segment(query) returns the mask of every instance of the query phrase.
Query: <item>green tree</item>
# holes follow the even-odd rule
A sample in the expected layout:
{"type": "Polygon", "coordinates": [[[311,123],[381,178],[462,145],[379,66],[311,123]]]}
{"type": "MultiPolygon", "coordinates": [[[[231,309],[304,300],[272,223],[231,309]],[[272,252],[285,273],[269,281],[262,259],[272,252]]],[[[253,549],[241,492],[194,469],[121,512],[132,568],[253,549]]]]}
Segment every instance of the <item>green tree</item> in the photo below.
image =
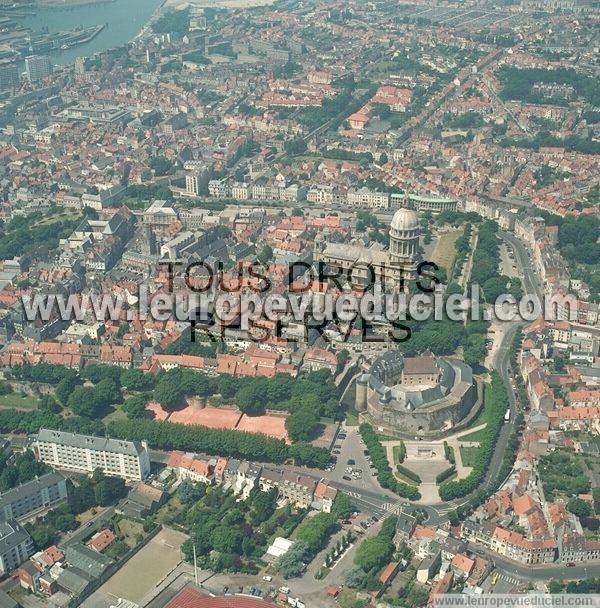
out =
{"type": "Polygon", "coordinates": [[[302,407],[294,412],[286,418],[285,425],[289,435],[293,441],[309,441],[314,437],[316,430],[320,427],[319,418],[313,408],[307,407],[302,407]]]}
{"type": "Polygon", "coordinates": [[[40,410],[55,414],[61,413],[62,408],[58,402],[50,395],[46,394],[41,397],[38,407],[40,410]]]}
{"type": "Polygon", "coordinates": [[[487,351],[486,346],[486,339],[484,335],[480,334],[472,334],[467,337],[466,343],[464,346],[464,360],[469,366],[474,367],[479,364],[484,360],[487,351]]]}
{"type": "Polygon", "coordinates": [[[78,384],[77,378],[72,377],[66,377],[59,381],[56,387],[55,392],[56,395],[61,402],[66,405],[70,396],[78,384]]]}
{"type": "Polygon", "coordinates": [[[133,395],[126,399],[122,407],[123,410],[129,419],[139,419],[148,417],[148,412],[146,409],[147,398],[143,395],[133,395]]]}
{"type": "Polygon", "coordinates": [[[286,579],[293,578],[301,575],[305,567],[306,561],[308,561],[310,557],[310,552],[308,544],[303,541],[297,541],[287,552],[278,559],[277,568],[280,574],[286,579]]]}
{"type": "Polygon", "coordinates": [[[269,245],[264,245],[260,250],[258,254],[258,259],[263,265],[271,261],[273,257],[273,248],[269,245]]]}
{"type": "Polygon", "coordinates": [[[115,477],[108,476],[102,478],[95,484],[94,491],[94,495],[96,503],[101,506],[107,506],[112,504],[125,495],[125,484],[123,479],[115,477]]]}
{"type": "Polygon", "coordinates": [[[367,572],[373,569],[378,569],[384,566],[391,558],[393,551],[393,546],[388,539],[383,539],[378,536],[376,537],[367,539],[362,542],[357,549],[354,560],[355,564],[362,569],[367,572]]]}
{"type": "Polygon", "coordinates": [[[302,154],[306,151],[307,145],[303,138],[298,138],[293,140],[292,140],[285,143],[285,150],[288,154],[292,156],[302,154]]]}
{"type": "Polygon", "coordinates": [[[346,519],[350,516],[353,511],[352,504],[348,495],[340,491],[338,491],[332,507],[332,513],[339,519],[346,519]]]}
{"type": "Polygon", "coordinates": [[[157,156],[150,159],[150,167],[154,172],[157,177],[167,176],[173,172],[174,167],[172,162],[166,158],[162,156],[157,156]]]}
{"type": "Polygon", "coordinates": [[[267,384],[265,380],[261,378],[251,383],[241,387],[235,394],[235,401],[241,411],[249,415],[258,415],[265,412],[267,384]]]}
{"type": "Polygon", "coordinates": [[[242,531],[238,529],[223,525],[218,527],[212,532],[211,541],[214,549],[223,553],[240,553],[242,543],[244,536],[242,531]]]}
{"type": "Polygon", "coordinates": [[[172,411],[181,407],[184,403],[184,398],[185,396],[181,386],[173,384],[166,378],[161,378],[158,382],[153,392],[153,397],[165,410],[172,411]]]}
{"type": "Polygon", "coordinates": [[[89,379],[92,383],[97,384],[103,380],[108,379],[113,381],[115,385],[120,385],[121,368],[114,366],[97,364],[97,365],[86,366],[81,373],[82,377],[89,379]]]}
{"type": "Polygon", "coordinates": [[[337,526],[335,515],[322,512],[313,517],[305,519],[296,529],[296,536],[297,540],[302,541],[306,543],[311,554],[313,555],[325,546],[329,538],[337,526]]]}
{"type": "Polygon", "coordinates": [[[346,575],[345,581],[347,586],[351,588],[358,589],[362,589],[366,583],[367,573],[360,567],[356,566],[348,571],[346,575]]]}
{"type": "Polygon", "coordinates": [[[199,501],[206,493],[206,485],[199,483],[194,483],[188,480],[184,480],[177,489],[177,496],[183,504],[191,505],[199,501]]]}
{"type": "Polygon", "coordinates": [[[578,517],[588,517],[592,515],[592,506],[587,502],[577,497],[573,497],[568,500],[567,505],[567,510],[572,513],[578,517]]]}
{"type": "Polygon", "coordinates": [[[594,509],[596,514],[600,514],[600,487],[594,487],[592,491],[594,502],[594,509]]]}
{"type": "Polygon", "coordinates": [[[154,379],[151,374],[147,374],[138,369],[126,369],[121,371],[120,378],[121,385],[125,388],[131,391],[147,391],[152,389],[154,384],[154,379]]]}

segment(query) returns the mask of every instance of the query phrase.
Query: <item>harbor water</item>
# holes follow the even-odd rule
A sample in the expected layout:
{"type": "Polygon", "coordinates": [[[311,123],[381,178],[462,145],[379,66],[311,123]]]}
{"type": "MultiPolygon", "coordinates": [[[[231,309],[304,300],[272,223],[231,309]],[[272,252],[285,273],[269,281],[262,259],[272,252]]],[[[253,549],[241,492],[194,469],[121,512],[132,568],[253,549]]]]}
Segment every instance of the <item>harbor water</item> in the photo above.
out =
{"type": "Polygon", "coordinates": [[[105,28],[89,42],[66,49],[58,49],[49,53],[54,64],[72,64],[78,56],[89,56],[104,50],[125,44],[134,38],[148,21],[154,12],[161,4],[163,0],[113,0],[111,1],[101,1],[73,7],[35,7],[35,14],[16,19],[19,24],[39,33],[44,27],[50,33],[74,29],[81,26],[85,27],[106,24],[105,28]]]}

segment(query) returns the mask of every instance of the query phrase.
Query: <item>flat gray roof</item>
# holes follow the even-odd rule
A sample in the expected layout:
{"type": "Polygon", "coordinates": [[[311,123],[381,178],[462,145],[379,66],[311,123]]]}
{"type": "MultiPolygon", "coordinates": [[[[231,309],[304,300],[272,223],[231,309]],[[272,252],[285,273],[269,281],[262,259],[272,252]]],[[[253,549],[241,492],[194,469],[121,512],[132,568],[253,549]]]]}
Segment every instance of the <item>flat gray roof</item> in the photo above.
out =
{"type": "Polygon", "coordinates": [[[141,443],[117,439],[84,435],[48,429],[40,429],[37,436],[37,442],[43,442],[54,443],[70,447],[100,451],[138,456],[145,450],[141,443]]]}
{"type": "Polygon", "coordinates": [[[50,472],[8,490],[0,495],[0,509],[3,509],[6,505],[14,503],[22,498],[39,492],[43,489],[53,486],[66,478],[58,472],[50,472]]]}

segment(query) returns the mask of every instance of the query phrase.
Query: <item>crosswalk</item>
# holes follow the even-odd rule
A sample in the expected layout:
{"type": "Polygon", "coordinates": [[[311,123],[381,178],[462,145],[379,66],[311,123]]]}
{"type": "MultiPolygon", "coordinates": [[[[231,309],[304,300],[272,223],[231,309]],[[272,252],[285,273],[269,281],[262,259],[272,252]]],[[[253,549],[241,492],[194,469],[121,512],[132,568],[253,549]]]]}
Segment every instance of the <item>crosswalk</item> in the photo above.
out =
{"type": "Polygon", "coordinates": [[[401,503],[391,502],[387,502],[382,504],[382,509],[387,512],[392,514],[399,515],[402,509],[402,505],[401,503]]]}
{"type": "Polygon", "coordinates": [[[516,585],[520,583],[519,579],[508,575],[504,573],[499,574],[499,578],[513,585],[516,585]]]}

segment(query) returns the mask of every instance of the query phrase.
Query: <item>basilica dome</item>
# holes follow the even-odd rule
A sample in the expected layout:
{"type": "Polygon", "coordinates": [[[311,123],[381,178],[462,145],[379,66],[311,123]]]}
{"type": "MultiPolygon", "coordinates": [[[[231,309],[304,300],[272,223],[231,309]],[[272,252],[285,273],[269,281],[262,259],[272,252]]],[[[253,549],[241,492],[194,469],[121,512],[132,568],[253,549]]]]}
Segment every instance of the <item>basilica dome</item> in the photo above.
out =
{"type": "Polygon", "coordinates": [[[401,208],[394,215],[390,226],[392,230],[401,231],[411,231],[419,228],[419,220],[417,212],[411,209],[401,208]]]}

